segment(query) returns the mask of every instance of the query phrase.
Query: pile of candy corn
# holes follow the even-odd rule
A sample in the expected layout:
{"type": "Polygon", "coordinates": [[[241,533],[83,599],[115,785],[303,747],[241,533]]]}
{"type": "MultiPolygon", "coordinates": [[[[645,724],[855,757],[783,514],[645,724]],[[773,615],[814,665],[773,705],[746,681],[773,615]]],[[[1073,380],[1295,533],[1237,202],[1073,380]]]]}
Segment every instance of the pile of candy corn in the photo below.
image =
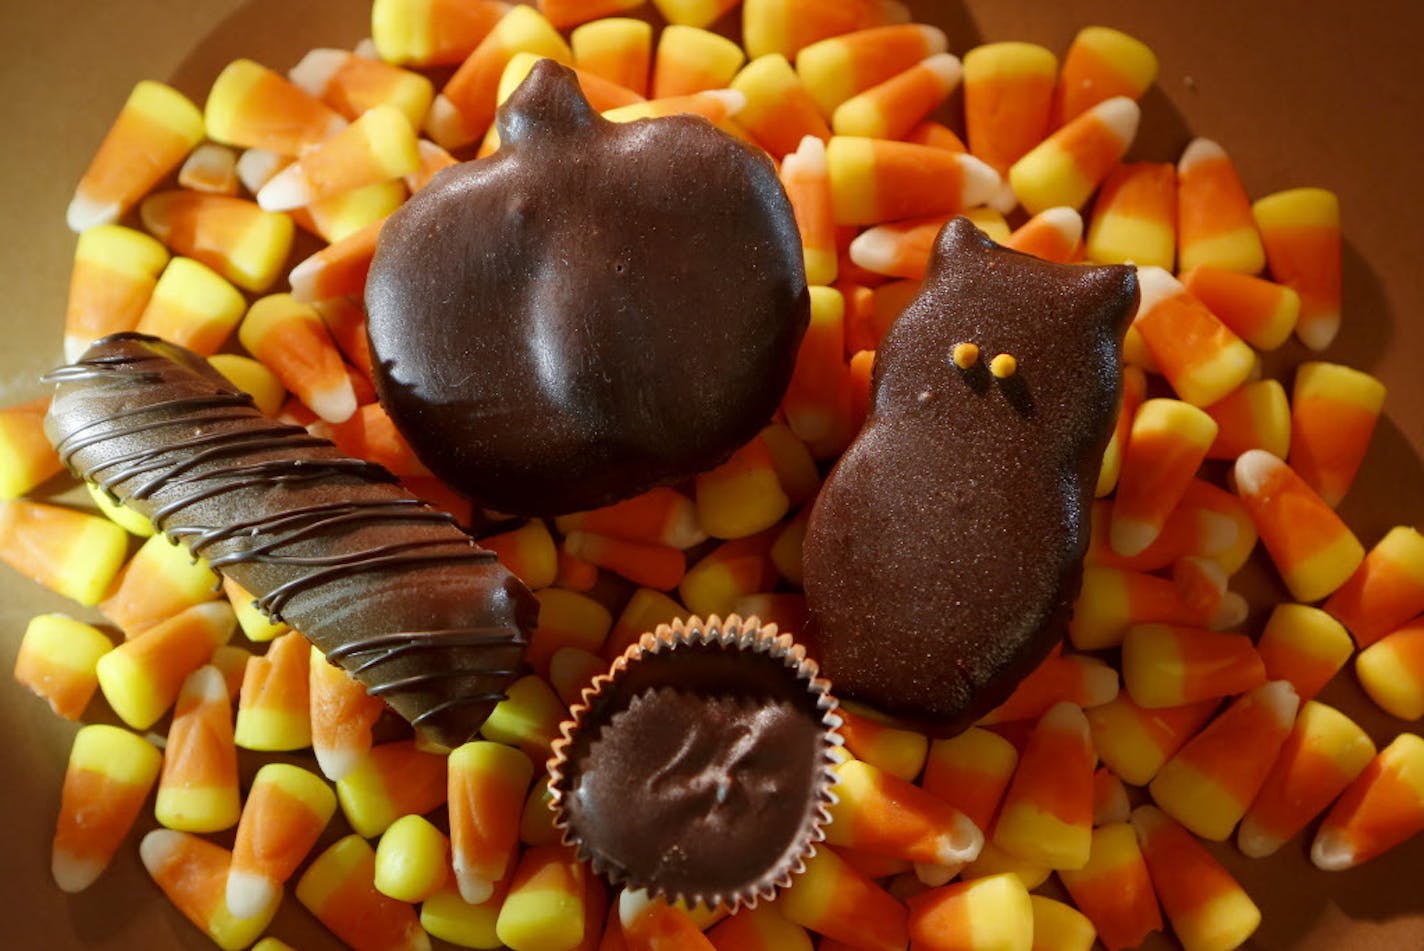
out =
{"type": "Polygon", "coordinates": [[[740,44],[709,30],[738,0],[652,0],[667,27],[624,16],[644,0],[374,0],[371,39],[354,51],[315,49],[284,75],[246,59],[221,71],[203,109],[156,81],[136,86],[79,185],[67,219],[79,235],[63,341],[71,359],[100,335],[137,328],[196,349],[267,411],[390,468],[413,491],[451,510],[539,596],[529,667],[474,741],[450,752],[410,739],[376,742],[385,707],[292,632],[257,613],[252,597],[96,491],[96,513],[24,497],[49,492],[62,466],[41,431],[45,400],[0,410],[0,553],[15,570],[103,615],[98,627],[61,615],[36,616],[24,634],[14,677],[63,717],[107,719],[76,732],[54,835],[53,878],[67,892],[96,885],[117,849],[137,847],[155,882],[196,926],[223,948],[288,948],[265,931],[287,891],[339,938],[357,948],[427,948],[430,935],[464,947],[546,951],[677,948],[1040,951],[1134,947],[1166,925],[1188,951],[1238,947],[1259,925],[1259,909],[1199,838],[1264,857],[1303,833],[1321,870],[1349,869],[1424,830],[1424,738],[1405,731],[1381,745],[1316,694],[1347,665],[1380,708],[1406,722],[1424,717],[1424,535],[1400,525],[1368,550],[1335,512],[1361,463],[1386,395],[1369,373],[1325,361],[1302,364],[1291,387],[1260,375],[1257,353],[1298,342],[1323,351],[1340,329],[1340,212],[1330,191],[1301,187],[1250,201],[1225,149],[1197,138],[1176,162],[1124,162],[1157,61],[1142,42],[1106,27],[1085,27],[1063,56],[1026,42],[989,43],[954,57],[941,30],[911,23],[895,0],[743,0],[740,44]],[[993,713],[958,737],[933,741],[850,708],[829,841],[778,900],[732,914],[610,892],[558,839],[542,779],[551,741],[581,689],[644,631],[684,614],[756,615],[794,633],[805,623],[799,545],[821,478],[863,420],[877,341],[917,289],[935,233],[960,212],[1007,246],[1055,260],[1136,263],[1143,297],[1126,343],[1122,408],[1097,487],[1092,542],[1070,638],[993,713]],[[691,111],[767,151],[778,164],[803,236],[813,315],[781,413],[717,469],[595,512],[517,523],[478,511],[429,475],[382,411],[371,384],[361,293],[381,222],[444,166],[495,149],[495,109],[541,56],[574,66],[590,102],[616,122],[691,111]],[[1249,605],[1228,586],[1260,542],[1289,593],[1256,639],[1240,631],[1249,605]],[[293,754],[239,783],[238,750],[293,754]],[[326,246],[291,267],[297,228],[326,246]],[[339,809],[351,834],[312,854],[339,809]],[[1029,894],[1055,874],[1073,905],[1029,894]],[[929,117],[962,88],[954,129],[929,117]]]}

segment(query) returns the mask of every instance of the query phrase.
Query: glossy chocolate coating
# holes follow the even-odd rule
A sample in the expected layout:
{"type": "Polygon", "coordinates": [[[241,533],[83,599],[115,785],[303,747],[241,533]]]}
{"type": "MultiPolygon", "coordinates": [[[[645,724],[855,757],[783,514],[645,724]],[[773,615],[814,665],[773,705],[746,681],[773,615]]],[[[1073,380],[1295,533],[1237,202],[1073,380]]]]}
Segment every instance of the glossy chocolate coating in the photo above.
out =
{"type": "Polygon", "coordinates": [[[826,728],[815,697],[780,658],[712,645],[685,646],[633,660],[622,677],[604,688],[574,734],[560,778],[562,812],[578,847],[615,881],[656,888],[662,894],[704,897],[746,895],[769,880],[805,847],[814,825],[826,781],[826,728]]]}
{"type": "Polygon", "coordinates": [[[391,217],[383,229],[365,293],[380,401],[430,470],[487,506],[506,512],[549,515],[596,507],[693,475],[723,461],[767,422],[785,391],[810,311],[801,246],[791,207],[770,160],[696,116],[678,116],[615,125],[591,111],[571,71],[547,59],[539,63],[498,113],[501,149],[487,158],[448,168],[391,217]]]}
{"type": "Polygon", "coordinates": [[[998,247],[965,218],[955,218],[940,233],[922,292],[893,324],[876,355],[868,422],[829,476],[812,512],[804,545],[805,588],[825,671],[842,699],[861,701],[936,734],[951,735],[999,704],[1063,636],[1080,585],[1092,492],[1118,407],[1121,340],[1138,301],[1133,268],[1059,265],[998,247]],[[978,344],[983,358],[970,370],[959,370],[949,355],[960,341],[978,344]],[[998,381],[985,364],[999,352],[1018,358],[1017,374],[998,381]]]}
{"type": "Polygon", "coordinates": [[[119,334],[94,343],[80,362],[49,374],[58,385],[46,421],[47,434],[72,472],[95,483],[254,594],[265,613],[286,621],[432,739],[451,747],[474,735],[522,666],[524,649],[537,617],[537,604],[528,590],[447,516],[409,494],[381,467],[345,456],[328,442],[268,418],[200,357],[178,346],[137,334],[119,334]]]}

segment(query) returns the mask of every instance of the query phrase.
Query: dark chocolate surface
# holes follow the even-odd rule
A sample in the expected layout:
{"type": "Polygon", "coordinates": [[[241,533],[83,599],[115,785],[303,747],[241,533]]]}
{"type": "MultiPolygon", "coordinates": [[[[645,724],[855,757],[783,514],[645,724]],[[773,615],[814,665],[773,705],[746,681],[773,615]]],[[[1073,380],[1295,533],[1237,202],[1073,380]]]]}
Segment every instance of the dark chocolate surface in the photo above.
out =
{"type": "Polygon", "coordinates": [[[253,593],[264,612],[285,620],[429,737],[451,747],[471,738],[520,669],[527,638],[537,618],[537,605],[528,590],[447,516],[407,493],[379,466],[346,457],[327,441],[269,419],[200,357],[180,347],[139,334],[120,334],[94,344],[79,362],[49,375],[57,385],[45,429],[69,468],[153,520],[156,526],[253,593]]]}
{"type": "Polygon", "coordinates": [[[500,150],[487,158],[449,168],[392,216],[382,231],[366,294],[377,385],[383,405],[422,460],[447,482],[501,512],[548,515],[600,506],[714,466],[759,432],[783,396],[810,312],[801,248],[792,212],[771,161],[698,117],[681,116],[614,125],[591,111],[569,69],[542,60],[499,112],[500,150]]]}
{"type": "Polygon", "coordinates": [[[956,218],[941,230],[922,292],[891,328],[876,356],[868,422],[827,480],[811,514],[804,546],[805,587],[824,671],[842,699],[860,701],[938,734],[954,733],[997,705],[1061,638],[1080,583],[1092,491],[1117,408],[1121,338],[1137,304],[1136,278],[1132,268],[1057,265],[998,247],[966,219],[956,218]],[[955,366],[949,354],[961,340],[978,344],[982,360],[967,371],[955,366]],[[1019,370],[1005,381],[992,378],[986,363],[999,352],[1016,356],[1019,370]]]}
{"type": "Polygon", "coordinates": [[[621,678],[606,686],[575,731],[560,778],[563,816],[579,848],[615,880],[673,895],[702,896],[715,904],[715,896],[744,895],[781,874],[804,847],[814,827],[826,778],[826,731],[816,698],[779,657],[711,645],[682,646],[632,661],[621,678]]]}

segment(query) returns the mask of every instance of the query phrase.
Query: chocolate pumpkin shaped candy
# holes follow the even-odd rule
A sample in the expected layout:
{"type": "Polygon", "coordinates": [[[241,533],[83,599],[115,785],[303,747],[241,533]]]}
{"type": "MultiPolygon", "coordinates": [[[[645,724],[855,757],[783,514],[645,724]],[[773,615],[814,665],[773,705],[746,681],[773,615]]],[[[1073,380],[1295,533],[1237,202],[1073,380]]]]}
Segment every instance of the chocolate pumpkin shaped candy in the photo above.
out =
{"type": "Polygon", "coordinates": [[[965,218],[955,218],[939,234],[923,290],[891,328],[876,355],[868,422],[829,476],[811,514],[804,546],[805,586],[824,670],[842,699],[859,701],[938,735],[951,735],[997,705],[1062,637],[1080,584],[1094,483],[1115,416],[1120,379],[1120,344],[1139,297],[1133,268],[1056,265],[997,246],[965,218]]]}
{"type": "Polygon", "coordinates": [[[542,60],[499,111],[500,150],[487,158],[448,168],[391,217],[383,229],[365,293],[380,401],[418,455],[436,474],[489,507],[516,513],[548,515],[600,506],[713,467],[754,436],[771,416],[784,393],[810,312],[800,241],[792,210],[770,159],[697,117],[683,115],[616,125],[593,113],[570,70],[542,60]]]}

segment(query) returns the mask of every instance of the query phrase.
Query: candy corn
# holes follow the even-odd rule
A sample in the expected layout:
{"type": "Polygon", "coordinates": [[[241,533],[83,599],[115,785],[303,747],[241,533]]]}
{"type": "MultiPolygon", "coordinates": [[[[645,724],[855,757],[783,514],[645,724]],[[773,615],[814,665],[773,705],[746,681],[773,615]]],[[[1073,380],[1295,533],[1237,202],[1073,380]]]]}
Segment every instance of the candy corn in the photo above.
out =
{"type": "Polygon", "coordinates": [[[1277,380],[1267,379],[1245,384],[1205,410],[1218,425],[1218,433],[1207,453],[1208,458],[1233,459],[1249,449],[1262,449],[1280,458],[1285,458],[1289,450],[1291,427],[1291,412],[1284,389],[1277,380]]]}
{"type": "Polygon", "coordinates": [[[855,706],[842,704],[838,711],[842,721],[841,734],[847,750],[855,757],[895,777],[908,781],[914,780],[925,766],[929,743],[928,739],[917,731],[902,729],[887,725],[874,717],[871,712],[855,706]]]}
{"type": "Polygon", "coordinates": [[[1254,858],[1273,854],[1333,801],[1365,768],[1376,752],[1375,745],[1359,726],[1336,709],[1310,701],[1303,706],[1291,732],[1239,828],[1237,841],[1243,853],[1254,858]]]}
{"type": "Polygon", "coordinates": [[[1125,689],[1136,704],[1147,709],[1179,706],[1197,701],[1237,694],[1258,687],[1266,682],[1265,665],[1249,639],[1242,635],[1190,629],[1160,624],[1149,624],[1132,627],[1124,638],[1122,664],[1125,689]]]}
{"type": "Polygon", "coordinates": [[[481,735],[486,739],[519,747],[536,762],[541,763],[547,759],[553,739],[559,735],[559,726],[568,712],[544,679],[531,675],[522,678],[508,687],[506,698],[497,704],[481,729],[481,735]]]}
{"type": "Polygon", "coordinates": [[[845,299],[833,288],[813,287],[811,291],[811,319],[797,355],[795,367],[783,400],[783,411],[793,433],[806,444],[815,458],[829,458],[844,450],[854,436],[851,422],[849,372],[844,355],[845,315],[845,299]]]}
{"type": "Polygon", "coordinates": [[[978,46],[968,51],[964,58],[964,92],[967,141],[971,153],[985,162],[1005,177],[1014,163],[1040,143],[1047,134],[1057,65],[1056,57],[1043,47],[1021,42],[1002,42],[978,46]]]}
{"type": "Polygon", "coordinates": [[[337,798],[343,813],[353,829],[363,837],[373,838],[381,834],[400,816],[410,814],[426,814],[445,802],[447,794],[446,756],[419,751],[412,740],[376,745],[356,768],[336,783],[337,798]]]}
{"type": "Polygon", "coordinates": [[[829,175],[824,143],[814,135],[806,135],[796,150],[783,158],[780,176],[791,202],[802,241],[808,283],[814,285],[827,285],[833,283],[837,275],[837,253],[829,175]]]}
{"type": "Polygon", "coordinates": [[[422,67],[460,64],[509,10],[510,4],[501,0],[375,0],[371,12],[371,36],[381,59],[389,63],[422,67]]]}
{"type": "Polygon", "coordinates": [[[1281,346],[1290,336],[1298,320],[1300,305],[1299,295],[1289,287],[1250,275],[1203,265],[1192,269],[1181,276],[1182,285],[1235,333],[1257,350],[1273,350],[1281,346]]]}
{"type": "Polygon", "coordinates": [[[385,896],[374,887],[375,853],[359,835],[353,834],[339,840],[322,853],[304,872],[295,888],[297,899],[340,939],[354,946],[387,949],[391,951],[428,951],[430,944],[411,906],[385,896]]]}
{"type": "Polygon", "coordinates": [[[1390,714],[1403,720],[1416,720],[1424,716],[1424,620],[1416,620],[1377,641],[1361,652],[1356,661],[1356,673],[1366,692],[1377,705],[1390,714]]]}
{"type": "Polygon", "coordinates": [[[1081,709],[1068,702],[1053,706],[1039,721],[1023,751],[1005,797],[993,834],[993,843],[1014,856],[1052,868],[1081,868],[1088,860],[1092,823],[1092,777],[1096,762],[1089,735],[1089,727],[1081,709]]]}
{"type": "Polygon", "coordinates": [[[1183,599],[1176,584],[1169,580],[1149,574],[1089,563],[1085,565],[1082,588],[1069,625],[1069,634],[1072,645],[1080,650],[1095,650],[1120,645],[1128,629],[1135,624],[1163,623],[1205,626],[1211,619],[1183,599]]]}
{"type": "Polygon", "coordinates": [[[1151,399],[1141,404],[1134,416],[1123,457],[1111,522],[1111,545],[1114,552],[1125,557],[1139,554],[1156,539],[1171,512],[1175,508],[1218,433],[1217,423],[1202,410],[1179,400],[1151,399]]]}
{"type": "Polygon", "coordinates": [[[553,59],[566,65],[572,62],[572,53],[564,40],[546,18],[529,6],[515,5],[489,30],[436,97],[427,116],[424,128],[433,140],[446,149],[454,150],[479,140],[494,119],[498,84],[507,64],[516,53],[526,52],[553,59]]]}
{"type": "Polygon", "coordinates": [[[1140,708],[1125,691],[1108,704],[1086,711],[1095,748],[1105,765],[1127,782],[1137,786],[1146,785],[1163,765],[1212,715],[1218,704],[1215,698],[1175,707],[1151,709],[1140,708]]]}
{"type": "Polygon", "coordinates": [[[1143,806],[1134,811],[1131,821],[1139,840],[1155,892],[1177,937],[1187,951],[1227,951],[1244,943],[1260,924],[1260,912],[1238,883],[1192,836],[1155,807],[1143,806]]]}
{"type": "Polygon", "coordinates": [[[294,84],[350,120],[356,120],[369,110],[381,107],[393,107],[403,115],[411,128],[419,128],[434,96],[433,86],[426,77],[382,61],[365,57],[343,50],[318,48],[310,51],[289,72],[289,77],[294,84]]]}
{"type": "Polygon", "coordinates": [[[700,528],[694,501],[670,487],[657,487],[626,500],[596,510],[557,517],[556,526],[565,534],[580,530],[626,540],[648,542],[682,549],[689,548],[706,540],[707,534],[700,528]]]}
{"type": "Polygon", "coordinates": [[[730,83],[730,88],[745,95],[746,103],[736,116],[736,122],[775,158],[779,159],[796,150],[804,136],[809,135],[825,140],[830,138],[831,131],[799,77],[784,56],[773,53],[754,59],[744,67],[730,83]]]}
{"type": "Polygon", "coordinates": [[[205,666],[188,676],[179,694],[172,724],[168,733],[162,774],[159,781],[155,810],[159,822],[168,828],[189,832],[218,832],[237,824],[240,811],[237,768],[237,751],[233,739],[232,713],[225,681],[217,667],[205,666]]]}
{"type": "Polygon", "coordinates": [[[410,174],[419,167],[415,135],[408,119],[397,107],[382,105],[370,109],[336,135],[305,150],[297,160],[270,179],[256,195],[259,205],[268,211],[279,211],[304,206],[320,199],[410,174]]]}
{"type": "Polygon", "coordinates": [[[318,777],[304,769],[283,763],[268,763],[258,771],[241,814],[233,851],[232,866],[227,878],[225,898],[229,912],[240,918],[252,917],[279,898],[284,884],[313,847],[335,811],[336,799],[329,786],[318,777]]]}
{"type": "Polygon", "coordinates": [[[1187,292],[1177,280],[1161,268],[1143,267],[1138,270],[1141,299],[1132,327],[1145,346],[1154,363],[1167,378],[1179,398],[1196,406],[1208,406],[1225,397],[1248,379],[1255,362],[1255,356],[1249,347],[1216,317],[1187,292]]]}
{"type": "Polygon", "coordinates": [[[376,848],[374,886],[383,894],[401,901],[418,903],[436,892],[444,883],[447,873],[449,845],[443,833],[423,817],[408,814],[397,820],[383,834],[376,848]]]}
{"type": "Polygon", "coordinates": [[[371,728],[385,709],[385,702],[368,694],[364,686],[352,678],[342,669],[328,662],[315,646],[310,648],[308,692],[313,750],[322,773],[331,781],[338,781],[350,774],[371,749],[371,728]]]}
{"type": "Polygon", "coordinates": [[[1161,809],[1201,837],[1220,842],[1228,838],[1260,789],[1295,720],[1300,701],[1287,681],[1272,681],[1242,695],[1162,766],[1150,784],[1151,795],[1161,809]]]}
{"type": "MultiPolygon", "coordinates": [[[[640,97],[649,95],[649,81],[652,58],[653,31],[649,24],[640,20],[623,17],[610,17],[581,25],[570,34],[570,45],[576,68],[582,73],[594,75],[632,91],[640,97]]],[[[724,81],[703,88],[718,88],[725,85],[724,81]]]]}
{"type": "Polygon", "coordinates": [[[909,20],[908,9],[897,0],[847,0],[834,4],[826,4],[811,0],[744,0],[742,25],[744,46],[753,58],[777,52],[792,60],[802,48],[818,40],[875,27],[903,23],[909,20]]]}
{"type": "Polygon", "coordinates": [[[828,143],[827,153],[836,223],[843,225],[864,225],[937,214],[950,215],[988,200],[1000,186],[994,170],[973,156],[955,154],[927,146],[837,135],[828,143]]]}
{"type": "Polygon", "coordinates": [[[957,737],[935,741],[931,744],[922,782],[925,790],[960,810],[981,830],[990,830],[1018,760],[1018,752],[1007,740],[987,730],[971,727],[957,737]]]}
{"type": "Polygon", "coordinates": [[[555,652],[550,661],[549,680],[559,698],[566,706],[571,707],[580,701],[584,689],[590,685],[594,677],[607,671],[608,664],[602,657],[576,648],[562,648],[555,652]]]}
{"type": "Polygon", "coordinates": [[[1357,645],[1367,647],[1424,610],[1424,535],[1410,526],[1397,526],[1389,531],[1368,553],[1358,569],[1324,605],[1324,609],[1347,626],[1357,645]]]}
{"type": "Polygon", "coordinates": [[[1008,248],[1059,263],[1066,263],[1076,258],[1083,234],[1083,220],[1077,209],[1061,206],[1046,209],[1035,215],[1014,231],[1003,244],[1008,248]]]}
{"type": "Polygon", "coordinates": [[[521,842],[530,846],[544,846],[561,844],[563,834],[553,823],[552,801],[547,783],[537,782],[532,785],[524,802],[519,825],[519,837],[521,842]]]}
{"type": "Polygon", "coordinates": [[[918,24],[905,24],[873,28],[828,38],[807,46],[796,55],[796,67],[812,97],[825,116],[831,117],[839,106],[859,94],[891,79],[926,59],[947,52],[947,38],[939,28],[918,24]]]}
{"type": "Polygon", "coordinates": [[[1036,720],[1056,703],[1067,701],[1083,708],[1091,708],[1111,701],[1118,694],[1118,677],[1116,671],[1097,659],[1081,655],[1066,655],[1056,654],[1048,658],[1036,669],[1020,682],[1006,701],[980,719],[979,724],[983,725],[1020,720],[1036,720]]]}
{"type": "Polygon", "coordinates": [[[563,548],[569,555],[622,576],[635,583],[659,590],[674,589],[683,579],[686,572],[686,558],[681,550],[668,546],[608,537],[575,529],[564,538],[563,548]]]}
{"type": "Polygon", "coordinates": [[[328,243],[339,242],[355,234],[364,228],[391,215],[407,199],[407,192],[402,179],[393,179],[359,187],[317,200],[306,206],[289,211],[291,218],[303,228],[328,243]]]}
{"type": "Polygon", "coordinates": [[[443,887],[425,899],[420,910],[420,925],[433,937],[462,947],[481,948],[499,947],[500,943],[496,930],[498,915],[507,887],[502,883],[487,901],[475,904],[467,903],[448,881],[443,887]]]}
{"type": "Polygon", "coordinates": [[[837,135],[855,135],[876,138],[899,139],[904,137],[927,115],[948,97],[959,84],[962,74],[961,62],[950,53],[936,53],[898,74],[851,97],[837,106],[832,117],[832,127],[837,135]]]}
{"type": "Polygon", "coordinates": [[[225,343],[246,309],[246,303],[239,291],[221,275],[200,262],[184,257],[171,259],[161,275],[135,329],[139,332],[161,337],[204,355],[212,355],[225,343]]]}
{"type": "Polygon", "coordinates": [[[1424,740],[1412,733],[1402,733],[1380,752],[1348,787],[1327,816],[1312,845],[1311,858],[1316,867],[1329,871],[1347,869],[1373,858],[1424,830],[1424,740]]]}
{"type": "Polygon", "coordinates": [[[504,879],[511,868],[516,848],[519,825],[518,819],[533,772],[529,759],[510,747],[495,743],[475,741],[463,745],[452,752],[449,758],[448,783],[450,844],[455,878],[460,895],[467,902],[478,905],[494,896],[497,883],[504,879]]]}
{"type": "Polygon", "coordinates": [[[257,408],[268,416],[275,416],[280,410],[286,398],[286,390],[277,376],[255,359],[234,354],[215,354],[209,358],[209,363],[232,384],[252,397],[257,408]]]}
{"type": "Polygon", "coordinates": [[[300,750],[312,744],[309,692],[310,644],[295,630],[274,639],[265,656],[253,659],[247,666],[236,717],[235,737],[238,746],[249,750],[280,751],[300,750]]]}
{"type": "Polygon", "coordinates": [[[1296,334],[1312,350],[1324,350],[1334,339],[1340,326],[1341,262],[1341,242],[1338,198],[1331,192],[1318,188],[1299,188],[1272,194],[1252,204],[1252,212],[1260,232],[1271,274],[1277,281],[1294,289],[1300,295],[1301,307],[1296,334]]]}
{"type": "Polygon", "coordinates": [[[1158,66],[1155,54],[1141,41],[1117,30],[1101,26],[1087,26],[1078,32],[1065,55],[1055,92],[1051,126],[1056,128],[1102,101],[1117,96],[1139,100],[1156,78],[1158,66]]]}
{"type": "Polygon", "coordinates": [[[208,137],[219,143],[248,148],[259,148],[290,156],[298,155],[305,147],[317,144],[341,130],[347,124],[341,116],[278,74],[248,59],[239,59],[228,65],[213,82],[205,107],[204,116],[208,137]]]}
{"type": "Polygon", "coordinates": [[[828,843],[932,865],[958,867],[976,858],[984,840],[980,829],[960,811],[910,783],[855,759],[836,767],[837,781],[834,789],[839,801],[831,809],[831,823],[826,828],[828,843]]]}
{"type": "Polygon", "coordinates": [[[215,599],[219,593],[218,577],[203,559],[195,559],[184,544],[174,542],[159,533],[148,538],[120,573],[111,592],[100,604],[102,612],[131,638],[186,609],[215,599]]]}
{"type": "MultiPolygon", "coordinates": [[[[1053,870],[1043,864],[1021,858],[1002,849],[989,840],[984,845],[978,858],[959,872],[960,881],[969,881],[1001,874],[1010,874],[1018,878],[1026,889],[1033,890],[1044,884],[1053,875],[1053,870]]],[[[923,866],[916,868],[917,874],[923,875],[923,866]]]]}
{"type": "Polygon", "coordinates": [[[158,776],[163,757],[147,740],[120,728],[97,724],[82,727],[75,735],[65,775],[58,818],[52,846],[51,869],[56,884],[67,893],[83,891],[99,877],[130,830],[158,776]]]}
{"type": "Polygon", "coordinates": [[[554,582],[557,571],[557,551],[547,526],[542,520],[532,519],[518,528],[481,538],[480,545],[497,553],[502,563],[532,589],[547,587],[554,582]]]}
{"type": "Polygon", "coordinates": [[[1219,564],[1229,574],[1234,574],[1241,569],[1256,546],[1258,535],[1248,509],[1238,496],[1205,480],[1199,478],[1192,480],[1183,496],[1183,504],[1215,513],[1229,520],[1236,527],[1235,542],[1222,542],[1227,546],[1215,552],[1203,552],[1219,564]]]}
{"type": "Polygon", "coordinates": [[[1014,162],[1008,173],[1008,180],[1023,207],[1033,215],[1056,205],[1081,209],[1095,189],[1126,151],[1136,134],[1141,111],[1135,102],[1125,97],[1115,97],[1101,102],[1079,115],[1014,162]]]}
{"type": "Polygon", "coordinates": [[[323,419],[332,423],[342,423],[356,412],[357,402],[344,364],[317,311],[288,294],[276,294],[259,299],[250,308],[239,329],[239,338],[246,349],[276,373],[285,386],[323,419]]]}
{"type": "Polygon", "coordinates": [[[249,947],[266,928],[277,910],[278,902],[275,898],[253,915],[245,919],[236,918],[226,907],[223,890],[232,859],[227,850],[187,833],[166,829],[157,829],[148,833],[139,843],[140,858],[150,875],[178,909],[219,947],[233,951],[249,947]]]}
{"type": "Polygon", "coordinates": [[[1301,365],[1297,370],[1292,400],[1290,463],[1303,480],[1332,507],[1338,505],[1347,492],[1364,458],[1385,398],[1385,386],[1371,375],[1337,364],[1314,362],[1301,365]]]}
{"type": "Polygon", "coordinates": [[[1096,939],[1096,932],[1090,920],[1083,914],[1071,906],[1039,895],[1031,895],[1033,939],[1032,951],[1090,951],[1096,939]]]}
{"type": "Polygon", "coordinates": [[[1027,889],[1019,878],[1011,874],[999,874],[936,889],[911,897],[907,902],[909,909],[909,931],[912,947],[926,951],[959,951],[963,949],[997,949],[1004,951],[1030,951],[1033,947],[1033,909],[1027,889]]]}
{"type": "Polygon", "coordinates": [[[1237,492],[1246,506],[1265,546],[1293,597],[1305,603],[1325,597],[1344,584],[1362,562],[1365,552],[1358,540],[1333,511],[1288,465],[1262,450],[1251,450],[1239,457],[1234,468],[1237,492]]]}
{"type": "Polygon", "coordinates": [[[257,293],[263,292],[275,282],[290,251],[294,234],[294,224],[287,215],[265,211],[255,203],[236,197],[178,190],[153,193],[139,206],[143,226],[175,253],[195,259],[243,289],[257,293]]]}
{"type": "Polygon", "coordinates": [[[904,905],[853,869],[831,849],[820,849],[806,864],[806,870],[795,878],[791,887],[779,896],[776,907],[790,921],[826,937],[869,951],[904,951],[908,941],[908,914],[904,905]]]}
{"type": "Polygon", "coordinates": [[[811,940],[803,928],[785,919],[771,904],[762,904],[754,909],[744,908],[716,925],[706,935],[716,951],[811,951],[811,940]]]}
{"type": "Polygon", "coordinates": [[[138,324],[159,276],[169,258],[168,252],[159,241],[141,232],[112,224],[97,225],[81,234],[76,246],[65,317],[64,353],[67,360],[77,360],[92,341],[112,333],[133,330],[138,324]]]}
{"type": "Polygon", "coordinates": [[[652,79],[652,96],[659,99],[683,96],[727,87],[746,61],[746,55],[736,43],[712,32],[692,26],[674,24],[665,28],[659,37],[652,79]]]}
{"type": "Polygon", "coordinates": [[[120,645],[100,658],[96,668],[100,686],[106,699],[119,717],[135,729],[146,729],[159,719],[175,701],[186,677],[206,663],[218,646],[228,641],[235,627],[235,617],[226,602],[210,602],[189,608],[120,645]]]}
{"type": "Polygon", "coordinates": [[[235,195],[240,185],[236,170],[237,155],[231,148],[208,142],[199,145],[190,153],[179,169],[177,179],[180,187],[217,194],[235,195]]]}
{"type": "Polygon", "coordinates": [[[1091,921],[1104,947],[1111,951],[1139,946],[1148,935],[1162,928],[1162,920],[1144,859],[1133,826],[1123,822],[1101,826],[1093,830],[1088,864],[1079,870],[1060,870],[1059,876],[1074,903],[1091,921]]]}
{"type": "Polygon", "coordinates": [[[678,586],[678,593],[686,610],[679,609],[677,615],[691,613],[703,617],[728,614],[737,598],[770,589],[776,577],[769,555],[770,546],[777,528],[759,534],[726,542],[714,549],[689,569],[678,586]]]}
{"type": "Polygon", "coordinates": [[[538,623],[531,637],[526,659],[535,670],[543,675],[548,675],[551,657],[559,650],[566,647],[576,647],[591,653],[597,653],[601,648],[612,623],[612,615],[603,605],[591,598],[572,591],[555,588],[547,588],[535,593],[540,606],[538,623]]]}
{"type": "Polygon", "coordinates": [[[727,462],[697,476],[694,483],[698,521],[703,531],[713,538],[738,538],[753,535],[778,523],[790,508],[790,501],[781,487],[770,451],[759,435],[735,452],[727,462]]]}
{"type": "Polygon", "coordinates": [[[1141,162],[1123,164],[1108,175],[1096,200],[1085,246],[1085,256],[1091,261],[1101,263],[1134,263],[1141,266],[1154,266],[1171,270],[1175,261],[1176,244],[1177,172],[1170,164],[1141,162]]]}
{"type": "Polygon", "coordinates": [[[97,225],[110,224],[122,217],[140,198],[177,167],[204,136],[203,116],[187,98],[167,85],[146,80],[136,84],[79,183],[67,212],[67,224],[77,234],[97,225]]]}
{"type": "Polygon", "coordinates": [[[1257,650],[1264,665],[1267,679],[1290,681],[1303,703],[1314,698],[1344,665],[1354,650],[1349,634],[1339,622],[1322,610],[1304,605],[1284,603],[1274,607],[1258,642],[1257,650]]]}
{"type": "Polygon", "coordinates": [[[499,914],[496,929],[500,942],[513,947],[546,947],[573,948],[583,940],[585,928],[583,897],[587,872],[575,859],[572,850],[562,846],[533,847],[524,853],[514,871],[509,890],[499,914]]]}
{"type": "Polygon", "coordinates": [[[47,701],[56,714],[73,721],[80,718],[98,686],[97,662],[114,647],[107,636],[95,628],[62,614],[44,614],[30,619],[21,641],[14,670],[16,680],[47,701]]]}
{"type": "Polygon", "coordinates": [[[1186,272],[1203,265],[1249,275],[1260,272],[1265,264],[1265,252],[1251,212],[1250,202],[1233,163],[1222,147],[1212,140],[1199,137],[1188,144],[1177,164],[1179,187],[1177,201],[1180,270],[1186,272]]]}

